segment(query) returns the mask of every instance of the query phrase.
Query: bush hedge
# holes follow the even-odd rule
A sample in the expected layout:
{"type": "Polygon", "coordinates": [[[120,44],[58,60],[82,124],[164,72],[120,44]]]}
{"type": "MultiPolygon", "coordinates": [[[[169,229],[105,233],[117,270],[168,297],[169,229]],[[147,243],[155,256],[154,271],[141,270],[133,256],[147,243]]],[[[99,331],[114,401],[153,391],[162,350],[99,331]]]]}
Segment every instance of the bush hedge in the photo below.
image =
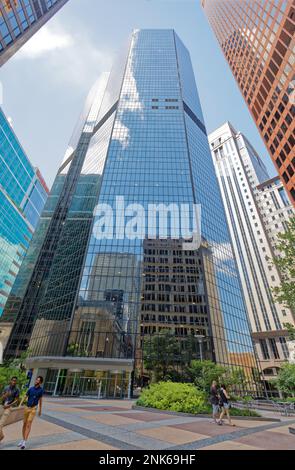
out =
{"type": "MultiPolygon", "coordinates": [[[[212,408],[208,402],[208,398],[204,392],[196,388],[195,384],[168,382],[160,382],[151,385],[147,388],[143,390],[139,398],[136,403],[139,406],[148,407],[163,410],[188,413],[197,414],[212,414],[212,408]]],[[[231,416],[246,416],[259,417],[260,415],[253,410],[243,409],[231,408],[231,416]]]]}
{"type": "Polygon", "coordinates": [[[137,401],[137,405],[146,407],[157,408],[155,409],[192,413],[202,413],[207,407],[206,398],[204,393],[196,388],[193,384],[169,382],[161,382],[151,385],[141,393],[141,395],[137,401]]]}

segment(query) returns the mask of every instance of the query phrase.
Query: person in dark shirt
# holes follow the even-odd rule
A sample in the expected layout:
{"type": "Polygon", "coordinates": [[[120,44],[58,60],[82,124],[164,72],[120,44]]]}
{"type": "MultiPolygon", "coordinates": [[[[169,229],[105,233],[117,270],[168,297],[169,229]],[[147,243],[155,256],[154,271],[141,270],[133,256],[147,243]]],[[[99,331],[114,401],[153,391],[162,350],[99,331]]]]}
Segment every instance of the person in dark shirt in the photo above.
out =
{"type": "Polygon", "coordinates": [[[215,381],[213,381],[210,390],[210,402],[212,406],[213,416],[214,423],[218,424],[219,412],[219,397],[217,387],[217,382],[215,381]]]}
{"type": "Polygon", "coordinates": [[[12,407],[18,402],[20,392],[17,386],[17,377],[12,377],[9,385],[5,387],[1,395],[0,400],[1,404],[0,409],[0,443],[4,438],[3,427],[5,426],[10,416],[12,407]]]}
{"type": "Polygon", "coordinates": [[[39,376],[35,381],[35,385],[28,390],[25,397],[22,401],[21,405],[26,399],[27,403],[24,412],[24,418],[22,431],[23,439],[18,445],[22,450],[26,448],[26,444],[31,430],[32,423],[36,415],[37,409],[39,407],[38,415],[41,416],[42,412],[42,398],[44,390],[41,386],[43,382],[43,377],[39,376]]]}
{"type": "Polygon", "coordinates": [[[222,425],[223,422],[222,419],[226,413],[229,423],[230,426],[234,426],[236,425],[232,423],[230,413],[230,401],[229,403],[230,398],[226,389],[226,385],[221,385],[219,393],[220,397],[220,404],[222,408],[222,410],[218,424],[222,425]]]}

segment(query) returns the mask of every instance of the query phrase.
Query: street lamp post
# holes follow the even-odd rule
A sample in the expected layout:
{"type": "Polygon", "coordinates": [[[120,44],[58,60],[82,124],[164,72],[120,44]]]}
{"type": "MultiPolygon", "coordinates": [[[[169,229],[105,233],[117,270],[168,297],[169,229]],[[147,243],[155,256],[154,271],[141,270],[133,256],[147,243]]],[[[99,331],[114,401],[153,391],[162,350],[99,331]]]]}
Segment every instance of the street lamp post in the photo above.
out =
{"type": "Polygon", "coordinates": [[[203,335],[194,335],[194,337],[198,340],[200,353],[200,360],[203,361],[203,349],[202,347],[205,336],[203,335]]]}

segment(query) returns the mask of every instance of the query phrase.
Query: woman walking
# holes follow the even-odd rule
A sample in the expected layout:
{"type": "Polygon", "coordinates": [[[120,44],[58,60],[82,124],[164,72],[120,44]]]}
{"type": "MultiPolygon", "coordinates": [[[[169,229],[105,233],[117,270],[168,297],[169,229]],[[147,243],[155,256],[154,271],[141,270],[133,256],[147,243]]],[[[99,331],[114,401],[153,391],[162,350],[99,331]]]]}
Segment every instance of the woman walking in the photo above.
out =
{"type": "Polygon", "coordinates": [[[222,425],[222,420],[225,414],[226,414],[228,419],[230,427],[231,426],[236,426],[232,423],[230,415],[230,405],[229,400],[230,398],[227,392],[226,387],[223,383],[219,391],[220,401],[220,405],[222,409],[218,423],[220,425],[222,425]]]}

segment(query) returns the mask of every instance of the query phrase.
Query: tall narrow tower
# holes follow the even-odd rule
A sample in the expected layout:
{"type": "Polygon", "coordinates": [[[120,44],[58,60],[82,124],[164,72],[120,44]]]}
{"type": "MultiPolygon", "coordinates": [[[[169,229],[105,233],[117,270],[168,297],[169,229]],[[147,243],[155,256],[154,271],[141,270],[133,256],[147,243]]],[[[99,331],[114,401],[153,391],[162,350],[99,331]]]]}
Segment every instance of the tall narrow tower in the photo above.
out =
{"type": "Polygon", "coordinates": [[[291,202],[295,205],[295,131],[294,127],[295,107],[295,76],[294,72],[295,54],[294,50],[295,40],[295,5],[294,0],[279,0],[275,1],[267,0],[258,1],[246,0],[201,0],[202,5],[227,61],[237,82],[254,120],[290,198],[291,202]]]}
{"type": "Polygon", "coordinates": [[[138,374],[145,373],[141,357],[158,336],[160,345],[165,332],[177,339],[179,347],[171,363],[180,363],[189,343],[191,357],[209,358],[229,367],[244,367],[246,374],[245,384],[253,389],[256,364],[246,312],[222,203],[212,161],[189,53],[173,30],[135,30],[127,50],[112,71],[105,85],[102,80],[90,96],[84,117],[57,176],[42,219],[41,229],[27,258],[29,266],[33,271],[29,283],[23,286],[8,305],[7,312],[15,315],[15,324],[5,355],[11,357],[29,348],[31,356],[27,363],[36,370],[47,371],[46,388],[57,393],[91,392],[104,396],[127,396],[129,376],[135,367],[138,374]],[[201,244],[193,244],[176,229],[192,226],[194,204],[200,204],[202,211],[202,231],[201,244]],[[167,227],[160,211],[168,212],[167,227]],[[182,207],[184,214],[179,225],[179,211],[182,207]]]}

